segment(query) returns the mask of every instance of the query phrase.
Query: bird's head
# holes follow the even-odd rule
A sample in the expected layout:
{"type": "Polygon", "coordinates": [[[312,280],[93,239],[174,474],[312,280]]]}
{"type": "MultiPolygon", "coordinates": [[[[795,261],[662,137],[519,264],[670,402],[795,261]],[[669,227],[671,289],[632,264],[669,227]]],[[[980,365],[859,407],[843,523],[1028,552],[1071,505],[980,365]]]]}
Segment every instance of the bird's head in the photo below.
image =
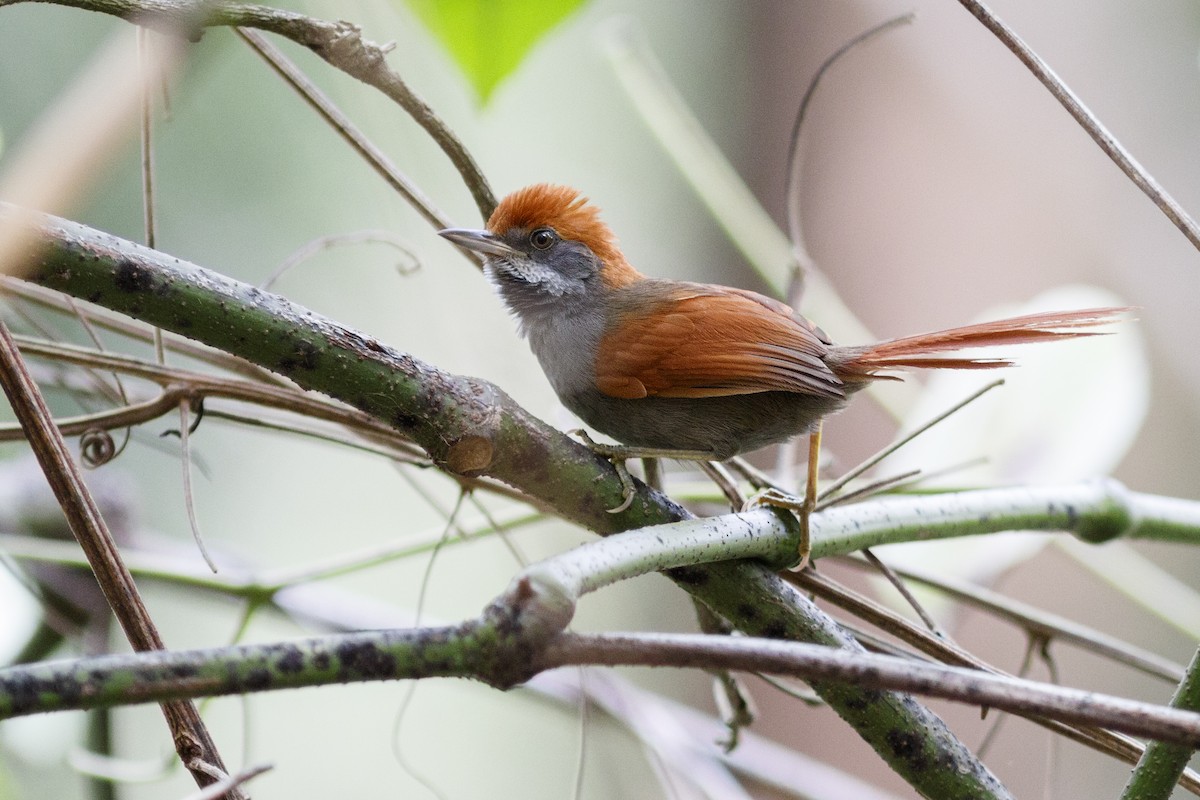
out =
{"type": "Polygon", "coordinates": [[[500,288],[507,302],[517,311],[524,305],[594,294],[627,285],[643,277],[626,262],[610,228],[600,219],[599,210],[577,191],[569,187],[547,184],[536,184],[509,194],[498,204],[483,230],[455,228],[439,231],[442,237],[486,256],[489,275],[500,288]]]}

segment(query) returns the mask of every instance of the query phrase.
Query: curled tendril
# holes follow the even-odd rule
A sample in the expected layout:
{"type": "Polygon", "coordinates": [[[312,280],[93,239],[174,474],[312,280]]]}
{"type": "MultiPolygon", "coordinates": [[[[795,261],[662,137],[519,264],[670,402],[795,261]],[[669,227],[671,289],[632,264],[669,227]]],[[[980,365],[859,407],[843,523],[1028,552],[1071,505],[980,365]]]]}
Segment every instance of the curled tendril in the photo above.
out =
{"type": "Polygon", "coordinates": [[[94,427],[86,430],[80,435],[80,452],[84,465],[89,468],[96,468],[111,461],[122,453],[129,440],[129,432],[127,428],[122,443],[118,446],[110,432],[102,428],[94,427]]]}
{"type": "Polygon", "coordinates": [[[83,462],[88,468],[96,468],[112,460],[117,455],[117,449],[115,441],[111,434],[106,430],[98,428],[89,428],[83,432],[80,438],[80,451],[83,462]]]}

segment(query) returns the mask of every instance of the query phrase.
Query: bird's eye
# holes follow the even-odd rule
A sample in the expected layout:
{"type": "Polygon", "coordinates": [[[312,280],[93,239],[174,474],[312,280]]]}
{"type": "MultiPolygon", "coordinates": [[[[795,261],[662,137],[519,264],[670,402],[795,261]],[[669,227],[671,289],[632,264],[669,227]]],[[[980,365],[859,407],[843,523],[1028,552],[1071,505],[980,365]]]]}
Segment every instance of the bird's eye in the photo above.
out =
{"type": "Polygon", "coordinates": [[[539,250],[545,250],[549,248],[558,241],[558,237],[554,230],[549,228],[540,228],[533,231],[530,235],[529,240],[532,246],[539,250]]]}

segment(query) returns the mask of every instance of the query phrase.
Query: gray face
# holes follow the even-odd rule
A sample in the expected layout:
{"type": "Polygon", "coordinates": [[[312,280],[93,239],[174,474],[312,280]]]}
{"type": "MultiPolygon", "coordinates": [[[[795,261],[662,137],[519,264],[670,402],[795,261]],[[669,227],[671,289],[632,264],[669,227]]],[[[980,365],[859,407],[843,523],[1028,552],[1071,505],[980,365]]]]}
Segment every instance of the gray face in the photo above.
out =
{"type": "Polygon", "coordinates": [[[601,282],[601,261],[584,243],[561,238],[551,227],[543,227],[515,228],[500,236],[485,230],[463,229],[448,229],[440,232],[442,237],[487,256],[486,270],[489,277],[498,288],[503,300],[516,317],[523,334],[535,336],[539,329],[555,328],[594,307],[601,282]]]}
{"type": "Polygon", "coordinates": [[[489,253],[488,264],[492,279],[501,287],[507,302],[511,292],[518,301],[527,295],[525,302],[544,302],[559,298],[585,294],[599,278],[600,262],[588,247],[580,242],[562,239],[551,227],[540,227],[531,229],[512,229],[497,240],[507,246],[506,251],[489,253]]]}

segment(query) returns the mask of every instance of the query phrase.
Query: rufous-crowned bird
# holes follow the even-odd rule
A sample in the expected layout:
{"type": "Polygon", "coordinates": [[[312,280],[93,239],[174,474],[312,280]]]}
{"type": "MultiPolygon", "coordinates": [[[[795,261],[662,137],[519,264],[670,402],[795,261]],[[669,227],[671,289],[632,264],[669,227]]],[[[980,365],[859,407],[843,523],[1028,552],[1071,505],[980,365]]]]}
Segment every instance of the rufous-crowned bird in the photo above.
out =
{"type": "MultiPolygon", "coordinates": [[[[629,264],[596,207],[572,187],[537,183],[506,196],[494,210],[484,230],[449,229],[439,232],[448,240],[485,256],[487,271],[563,404],[591,427],[632,448],[668,456],[719,461],[818,429],[822,418],[844,407],[851,395],[896,369],[925,368],[981,369],[1011,366],[1010,360],[950,356],[943,354],[967,348],[1028,343],[1090,335],[1086,329],[1109,321],[1124,308],[1103,308],[1034,314],[856,346],[834,345],[819,327],[777,300],[743,289],[644,276],[629,264]]],[[[797,504],[802,524],[801,564],[808,556],[808,516],[815,501],[816,436],[810,449],[810,483],[805,502],[797,504]]]]}

